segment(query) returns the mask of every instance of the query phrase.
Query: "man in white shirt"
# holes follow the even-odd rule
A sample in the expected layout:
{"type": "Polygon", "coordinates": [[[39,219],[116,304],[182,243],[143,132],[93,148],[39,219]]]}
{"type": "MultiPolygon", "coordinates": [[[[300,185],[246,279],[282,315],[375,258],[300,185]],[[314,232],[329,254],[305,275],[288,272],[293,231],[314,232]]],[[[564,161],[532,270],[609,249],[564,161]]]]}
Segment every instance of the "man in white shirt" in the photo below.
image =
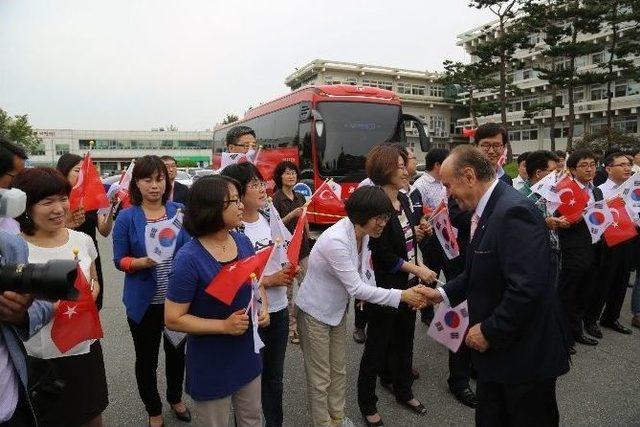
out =
{"type": "Polygon", "coordinates": [[[526,159],[529,153],[530,152],[524,152],[517,157],[518,174],[513,180],[513,187],[517,190],[521,190],[524,186],[528,178],[526,166],[526,159]]]}
{"type": "MultiPolygon", "coordinates": [[[[9,189],[15,176],[24,169],[27,157],[25,151],[20,147],[10,142],[4,138],[0,137],[0,188],[5,189],[9,189]]],[[[0,230],[4,231],[11,234],[20,234],[20,228],[17,222],[12,218],[0,217],[0,230]]]]}
{"type": "MultiPolygon", "coordinates": [[[[584,321],[584,327],[586,332],[596,338],[602,338],[603,334],[597,322],[602,326],[623,334],[632,334],[631,329],[621,324],[618,320],[625,296],[630,277],[631,263],[635,250],[635,240],[631,240],[612,247],[601,245],[601,260],[594,288],[588,303],[584,321]]],[[[604,162],[608,177],[607,181],[599,186],[605,199],[614,197],[620,185],[624,183],[631,175],[632,165],[628,157],[621,152],[608,155],[604,162]]]]}
{"type": "Polygon", "coordinates": [[[632,164],[633,162],[632,168],[632,172],[635,173],[640,171],[640,149],[636,149],[632,151],[632,164]]]}

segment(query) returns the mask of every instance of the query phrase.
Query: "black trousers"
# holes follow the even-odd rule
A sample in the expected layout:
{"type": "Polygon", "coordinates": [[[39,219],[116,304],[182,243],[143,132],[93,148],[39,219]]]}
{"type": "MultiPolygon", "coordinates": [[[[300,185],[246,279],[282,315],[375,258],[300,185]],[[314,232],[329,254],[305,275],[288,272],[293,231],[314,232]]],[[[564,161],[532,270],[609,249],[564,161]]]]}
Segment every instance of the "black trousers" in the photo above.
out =
{"type": "Polygon", "coordinates": [[[505,384],[478,380],[476,393],[478,401],[475,418],[477,427],[502,427],[510,426],[524,427],[528,426],[536,427],[559,426],[559,413],[556,398],[556,378],[540,382],[517,384],[505,384]]]}
{"type": "Polygon", "coordinates": [[[579,336],[583,334],[583,320],[585,316],[589,300],[593,289],[597,281],[598,266],[595,261],[590,268],[582,270],[563,267],[560,273],[558,292],[566,320],[573,337],[579,336]]]}
{"type": "Polygon", "coordinates": [[[365,309],[366,303],[356,299],[354,301],[354,310],[355,328],[360,329],[365,329],[367,325],[367,310],[365,309]]]}
{"type": "Polygon", "coordinates": [[[603,246],[601,267],[598,273],[596,285],[593,288],[585,316],[585,322],[591,323],[595,323],[599,320],[603,323],[612,323],[618,320],[627,290],[630,277],[632,254],[634,242],[626,242],[610,248],[603,246]]]}
{"type": "Polygon", "coordinates": [[[373,305],[367,305],[368,323],[368,330],[358,376],[358,404],[363,415],[374,415],[377,411],[376,404],[378,400],[375,391],[378,376],[391,380],[397,400],[405,402],[413,398],[411,373],[413,354],[413,345],[415,325],[415,312],[402,302],[399,309],[395,309],[373,305]]]}
{"type": "MultiPolygon", "coordinates": [[[[139,325],[127,318],[133,339],[136,356],[135,369],[138,390],[146,410],[150,416],[159,416],[162,412],[162,404],[157,385],[157,370],[160,341],[163,336],[164,326],[164,304],[154,304],[149,306],[139,325]]],[[[178,404],[182,399],[182,394],[184,375],[184,359],[185,341],[176,348],[165,336],[163,341],[166,363],[165,367],[167,387],[166,397],[170,404],[178,404]]]]}

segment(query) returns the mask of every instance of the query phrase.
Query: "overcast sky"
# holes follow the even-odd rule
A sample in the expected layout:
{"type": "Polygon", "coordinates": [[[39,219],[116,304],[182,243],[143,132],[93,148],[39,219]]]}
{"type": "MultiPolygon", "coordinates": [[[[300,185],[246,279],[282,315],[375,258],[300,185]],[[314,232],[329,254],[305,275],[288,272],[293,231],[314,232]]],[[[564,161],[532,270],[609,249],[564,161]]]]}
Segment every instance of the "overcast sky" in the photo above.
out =
{"type": "Polygon", "coordinates": [[[42,128],[112,129],[146,130],[173,123],[181,130],[201,130],[212,127],[228,113],[242,115],[247,108],[286,93],[285,77],[308,61],[319,58],[421,70],[440,70],[444,59],[466,60],[463,50],[456,46],[456,35],[493,19],[490,12],[467,8],[467,0],[364,1],[346,0],[299,1],[281,0],[262,1],[164,0],[0,0],[0,107],[12,114],[29,113],[32,125],[42,128]]]}

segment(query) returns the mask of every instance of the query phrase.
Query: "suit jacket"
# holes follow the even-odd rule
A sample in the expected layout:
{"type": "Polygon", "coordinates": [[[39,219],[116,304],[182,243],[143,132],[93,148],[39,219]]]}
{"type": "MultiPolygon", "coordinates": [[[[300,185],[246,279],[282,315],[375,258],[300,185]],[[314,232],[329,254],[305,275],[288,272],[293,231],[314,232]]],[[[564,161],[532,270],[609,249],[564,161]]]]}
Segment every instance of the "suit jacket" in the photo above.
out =
{"type": "MultiPolygon", "coordinates": [[[[592,244],[591,235],[583,219],[566,229],[558,229],[562,258],[562,262],[563,268],[567,268],[573,270],[588,270],[599,255],[600,242],[592,244]]],[[[603,193],[598,187],[594,187],[593,192],[594,200],[598,201],[603,199],[603,193]]]]}
{"type": "Polygon", "coordinates": [[[473,237],[468,246],[464,272],[443,287],[452,307],[468,299],[470,325],[481,324],[481,330],[491,346],[485,353],[472,351],[473,362],[481,380],[505,383],[518,383],[539,381],[554,378],[569,370],[568,337],[554,285],[554,273],[550,267],[552,260],[548,233],[544,219],[535,206],[512,187],[503,182],[498,182],[482,214],[473,237]]]}
{"type": "MultiPolygon", "coordinates": [[[[142,206],[134,205],[129,208],[122,210],[116,219],[113,229],[113,248],[114,264],[117,269],[122,270],[121,262],[123,258],[130,257],[138,258],[147,256],[145,244],[145,229],[147,222],[142,206]]],[[[152,300],[157,287],[156,268],[153,267],[125,274],[123,299],[128,317],[137,323],[140,322],[152,300]]],[[[165,206],[167,218],[172,218],[176,213],[177,209],[182,208],[181,204],[168,201],[165,206]]],[[[183,227],[178,235],[174,255],[190,237],[183,227]]]]}
{"type": "MultiPolygon", "coordinates": [[[[385,227],[380,237],[369,239],[369,245],[371,250],[376,282],[378,287],[389,288],[404,289],[408,288],[408,274],[400,269],[403,263],[408,260],[406,244],[403,231],[399,220],[396,215],[392,215],[385,227]]],[[[402,193],[398,193],[398,198],[405,213],[411,225],[416,226],[415,219],[411,211],[410,202],[407,196],[402,193]]],[[[417,248],[415,234],[413,240],[414,246],[415,258],[417,263],[417,248]]]]}
{"type": "Polygon", "coordinates": [[[511,186],[513,186],[513,182],[512,178],[508,175],[507,176],[506,172],[498,178],[501,181],[511,186]]]}
{"type": "Polygon", "coordinates": [[[186,205],[187,198],[189,190],[187,186],[177,181],[173,181],[173,196],[172,201],[179,203],[183,205],[186,205]]]}

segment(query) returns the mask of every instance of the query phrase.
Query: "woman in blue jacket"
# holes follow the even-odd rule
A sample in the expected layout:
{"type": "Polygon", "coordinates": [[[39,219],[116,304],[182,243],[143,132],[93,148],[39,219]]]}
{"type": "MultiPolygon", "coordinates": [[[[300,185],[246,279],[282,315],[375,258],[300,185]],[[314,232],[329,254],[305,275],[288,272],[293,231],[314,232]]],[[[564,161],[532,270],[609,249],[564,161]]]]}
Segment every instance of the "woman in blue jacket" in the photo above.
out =
{"type": "MultiPolygon", "coordinates": [[[[150,426],[163,426],[162,403],[157,387],[157,367],[160,342],[164,329],[164,305],[172,257],[158,264],[147,256],[145,241],[145,229],[147,224],[173,218],[183,206],[167,200],[172,192],[167,170],[161,159],[156,156],[144,156],[135,163],[129,190],[132,206],[120,212],[114,225],[113,238],[114,264],[117,268],[125,272],[125,278],[123,298],[136,353],[135,371],[139,393],[148,413],[150,426]]],[[[182,385],[184,377],[184,339],[177,347],[164,335],[164,348],[166,359],[167,399],[179,420],[188,421],[192,418],[182,399],[182,385]]],[[[191,238],[183,229],[175,236],[176,242],[174,253],[191,238]]]]}

